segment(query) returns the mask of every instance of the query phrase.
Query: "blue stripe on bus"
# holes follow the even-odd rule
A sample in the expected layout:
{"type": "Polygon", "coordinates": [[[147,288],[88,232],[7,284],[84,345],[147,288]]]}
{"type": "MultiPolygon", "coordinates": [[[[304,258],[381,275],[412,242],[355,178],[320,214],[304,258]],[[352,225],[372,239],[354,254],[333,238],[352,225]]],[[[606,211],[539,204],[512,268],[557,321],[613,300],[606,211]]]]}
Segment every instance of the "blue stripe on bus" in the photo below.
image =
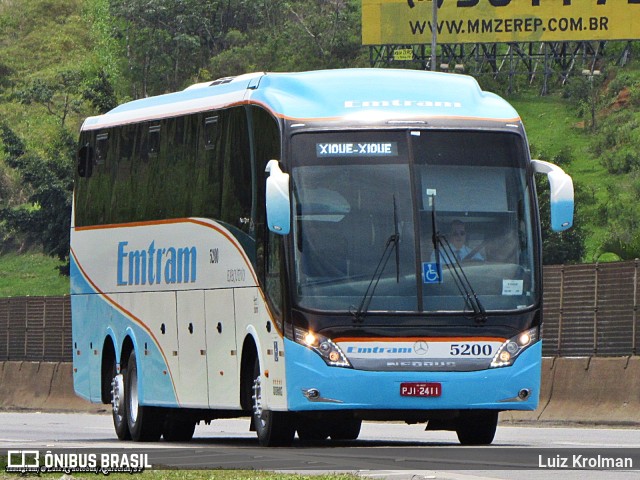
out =
{"type": "Polygon", "coordinates": [[[115,339],[116,356],[118,361],[123,342],[129,329],[137,353],[138,361],[142,363],[141,370],[145,374],[139,376],[140,383],[139,388],[140,402],[160,406],[179,406],[176,396],[170,371],[158,346],[152,336],[129,316],[124,313],[124,309],[118,309],[92,287],[82,274],[72,255],[71,262],[72,288],[72,327],[74,346],[74,366],[77,370],[74,375],[74,389],[78,395],[96,402],[101,402],[100,381],[101,367],[93,364],[92,359],[101,360],[104,341],[111,330],[115,339]],[[99,351],[99,355],[93,355],[89,348],[90,344],[99,351]],[[77,351],[84,355],[84,359],[77,358],[77,351]],[[145,344],[147,352],[145,356],[145,344]]]}

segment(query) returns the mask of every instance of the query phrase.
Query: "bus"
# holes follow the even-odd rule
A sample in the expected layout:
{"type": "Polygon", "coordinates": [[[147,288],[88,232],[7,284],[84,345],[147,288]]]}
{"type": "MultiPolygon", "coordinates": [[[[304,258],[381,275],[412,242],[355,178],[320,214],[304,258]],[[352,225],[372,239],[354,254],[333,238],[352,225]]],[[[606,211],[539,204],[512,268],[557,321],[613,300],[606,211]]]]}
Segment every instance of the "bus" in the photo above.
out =
{"type": "Polygon", "coordinates": [[[457,74],[389,69],[348,69],[290,73],[252,73],[195,85],[178,92],[132,101],[84,121],[79,138],[71,230],[71,286],[74,389],[83,399],[111,405],[117,438],[138,441],[189,441],[198,422],[247,416],[261,446],[289,445],[295,440],[356,440],[363,420],[426,423],[426,430],[454,430],[463,445],[491,444],[501,410],[535,410],[540,395],[542,303],[541,231],[533,174],[549,176],[552,229],[565,231],[573,222],[572,179],[554,164],[531,159],[524,127],[516,111],[502,98],[482,90],[472,77],[457,74]],[[463,237],[465,255],[455,252],[463,237]]]}

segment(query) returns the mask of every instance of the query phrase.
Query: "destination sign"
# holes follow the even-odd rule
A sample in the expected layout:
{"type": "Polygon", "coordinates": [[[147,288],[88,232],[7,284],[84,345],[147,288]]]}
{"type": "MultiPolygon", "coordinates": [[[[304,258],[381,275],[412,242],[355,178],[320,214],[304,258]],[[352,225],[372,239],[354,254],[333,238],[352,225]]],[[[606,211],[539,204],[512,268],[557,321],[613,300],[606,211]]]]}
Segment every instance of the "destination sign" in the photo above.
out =
{"type": "Polygon", "coordinates": [[[358,142],[348,143],[340,142],[342,143],[316,143],[316,151],[317,157],[330,157],[343,156],[354,157],[385,156],[398,156],[397,142],[370,142],[362,143],[358,142]]]}

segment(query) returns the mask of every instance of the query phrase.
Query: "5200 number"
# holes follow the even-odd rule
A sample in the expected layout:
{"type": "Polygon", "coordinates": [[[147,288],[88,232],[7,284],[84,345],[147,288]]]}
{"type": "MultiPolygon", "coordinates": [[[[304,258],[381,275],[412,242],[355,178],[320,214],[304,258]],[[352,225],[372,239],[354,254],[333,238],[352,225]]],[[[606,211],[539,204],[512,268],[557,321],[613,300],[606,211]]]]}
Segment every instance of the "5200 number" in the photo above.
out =
{"type": "Polygon", "coordinates": [[[493,347],[489,344],[451,344],[450,349],[450,356],[491,356],[493,352],[493,347]]]}

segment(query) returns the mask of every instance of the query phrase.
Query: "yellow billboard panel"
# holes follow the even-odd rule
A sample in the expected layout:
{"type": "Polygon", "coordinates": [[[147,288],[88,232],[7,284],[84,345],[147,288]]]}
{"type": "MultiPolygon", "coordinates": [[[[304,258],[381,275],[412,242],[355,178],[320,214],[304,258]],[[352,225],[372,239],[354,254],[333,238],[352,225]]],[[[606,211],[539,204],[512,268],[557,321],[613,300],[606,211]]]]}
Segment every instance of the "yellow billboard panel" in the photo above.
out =
{"type": "Polygon", "coordinates": [[[405,44],[427,44],[431,43],[433,22],[432,17],[433,1],[438,1],[437,26],[437,43],[481,43],[610,40],[629,40],[640,39],[640,0],[362,0],[362,36],[364,45],[405,44]]]}

